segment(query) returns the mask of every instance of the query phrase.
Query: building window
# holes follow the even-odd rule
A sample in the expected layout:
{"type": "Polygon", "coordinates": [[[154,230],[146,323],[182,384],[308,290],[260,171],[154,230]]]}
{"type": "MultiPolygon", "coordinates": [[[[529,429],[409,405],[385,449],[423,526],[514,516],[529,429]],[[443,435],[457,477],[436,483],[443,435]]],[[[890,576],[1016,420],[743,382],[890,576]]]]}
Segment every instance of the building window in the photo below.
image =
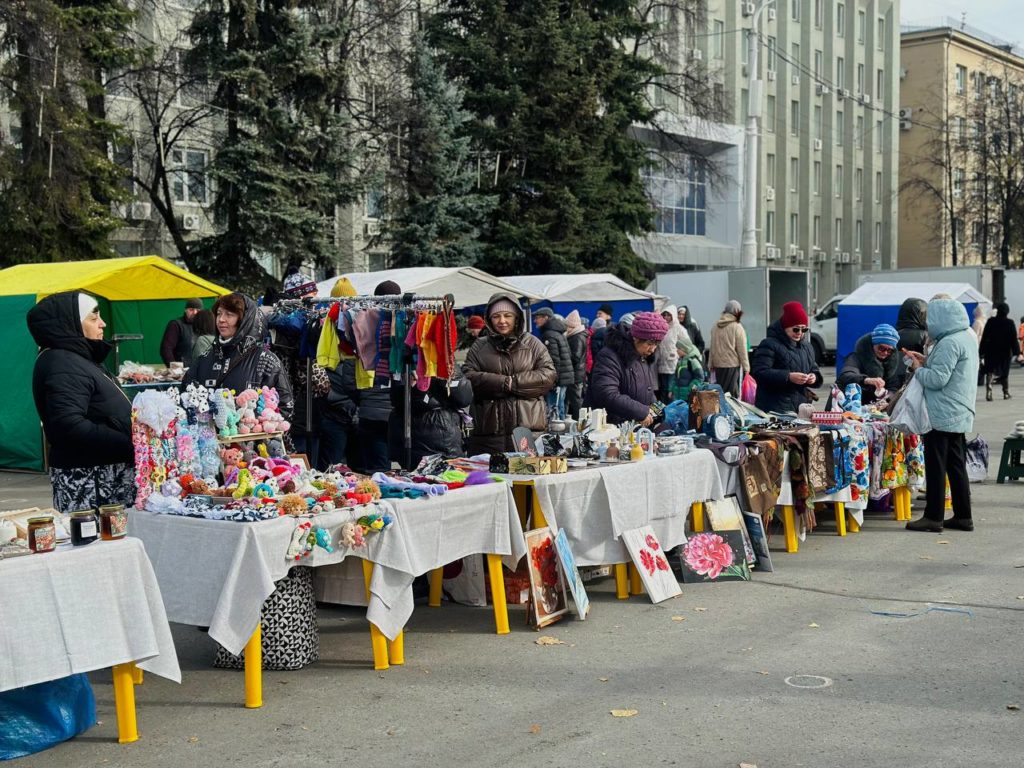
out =
{"type": "Polygon", "coordinates": [[[881,222],[875,222],[874,248],[875,252],[881,252],[882,231],[882,227],[881,222]]]}
{"type": "Polygon", "coordinates": [[[724,55],[724,46],[725,26],[723,21],[715,19],[713,23],[712,54],[715,59],[722,59],[724,55]]]}
{"type": "Polygon", "coordinates": [[[797,213],[791,213],[789,220],[789,244],[795,246],[799,245],[799,218],[797,213]]]}
{"type": "Polygon", "coordinates": [[[842,217],[837,217],[834,222],[833,245],[836,250],[840,250],[842,238],[842,217]]]}
{"type": "Polygon", "coordinates": [[[884,72],[881,68],[876,71],[876,86],[874,95],[876,100],[881,101],[883,100],[885,91],[885,85],[884,72]]]}
{"type": "Polygon", "coordinates": [[[820,50],[814,50],[814,72],[815,78],[820,80],[822,78],[823,64],[823,52],[820,50]]]}
{"type": "Polygon", "coordinates": [[[881,203],[882,197],[882,171],[876,171],[875,175],[875,179],[874,202],[877,204],[881,203]]]}
{"type": "Polygon", "coordinates": [[[364,217],[370,219],[381,219],[385,217],[385,193],[383,189],[379,188],[371,188],[366,193],[364,200],[364,217]]]}
{"type": "Polygon", "coordinates": [[[864,64],[858,64],[856,72],[856,91],[858,94],[864,92],[864,77],[865,71],[864,64]]]}
{"type": "Polygon", "coordinates": [[[960,198],[963,194],[963,188],[965,176],[965,172],[963,168],[955,168],[953,172],[953,194],[954,198],[960,198]]]}
{"type": "Polygon", "coordinates": [[[775,215],[774,211],[766,211],[765,230],[765,242],[768,244],[774,244],[775,238],[775,215]]]}
{"type": "Polygon", "coordinates": [[[855,144],[858,149],[863,149],[864,131],[864,120],[863,116],[858,116],[856,120],[856,125],[855,144]]]}
{"type": "Polygon", "coordinates": [[[966,87],[967,71],[966,67],[960,65],[956,65],[955,76],[955,90],[957,95],[963,95],[966,87]]]}
{"type": "Polygon", "coordinates": [[[840,89],[845,88],[845,61],[843,57],[837,57],[836,62],[836,87],[840,89]]]}
{"type": "Polygon", "coordinates": [[[798,100],[791,100],[790,121],[790,134],[794,136],[799,136],[800,105],[798,100]]]}
{"type": "Polygon", "coordinates": [[[961,218],[954,218],[954,229],[957,248],[965,244],[965,221],[961,218]]]}
{"type": "Polygon", "coordinates": [[[114,144],[112,147],[112,161],[121,168],[123,172],[119,185],[123,189],[130,195],[134,196],[136,193],[136,187],[134,179],[135,172],[136,174],[134,145],[128,142],[121,144],[114,144]]]}
{"type": "Polygon", "coordinates": [[[880,51],[884,50],[885,32],[885,18],[877,18],[877,31],[876,48],[880,51]]]}
{"type": "Polygon", "coordinates": [[[801,22],[801,4],[802,0],[791,0],[791,19],[796,22],[801,22]]]}
{"type": "Polygon", "coordinates": [[[800,44],[794,41],[791,45],[791,66],[794,73],[798,73],[801,65],[801,55],[800,44]]]}
{"type": "Polygon", "coordinates": [[[979,221],[974,221],[972,224],[972,235],[971,240],[972,244],[977,245],[981,243],[983,238],[984,224],[979,221]]]}
{"type": "Polygon", "coordinates": [[[834,186],[834,194],[836,198],[841,198],[843,189],[843,165],[835,165],[834,186]]]}
{"type": "Polygon", "coordinates": [[[820,29],[822,27],[823,19],[823,6],[824,0],[814,0],[814,23],[816,27],[820,29]]]}
{"type": "Polygon", "coordinates": [[[883,128],[883,122],[877,119],[875,127],[875,152],[882,152],[882,146],[884,137],[883,128]]]}
{"type": "Polygon", "coordinates": [[[854,186],[855,198],[857,201],[861,201],[863,197],[863,180],[864,176],[862,168],[855,168],[855,175],[854,186]]]}
{"type": "Polygon", "coordinates": [[[776,71],[776,49],[777,43],[775,37],[769,36],[767,39],[767,49],[766,66],[768,71],[772,72],[776,71]]]}
{"type": "Polygon", "coordinates": [[[702,159],[687,154],[673,153],[668,156],[665,161],[647,168],[643,171],[644,182],[652,201],[655,214],[655,231],[668,234],[705,236],[706,232],[706,166],[702,159]]]}
{"type": "Polygon", "coordinates": [[[836,114],[834,130],[835,132],[835,142],[837,146],[842,146],[844,142],[844,114],[842,110],[838,110],[836,114]]]}
{"type": "Polygon", "coordinates": [[[205,205],[208,201],[208,189],[207,172],[208,156],[207,152],[198,150],[174,149],[171,153],[172,192],[175,202],[192,203],[205,205]]]}
{"type": "Polygon", "coordinates": [[[769,133],[775,133],[776,113],[776,98],[772,95],[768,95],[766,105],[766,119],[765,130],[769,133]]]}
{"type": "Polygon", "coordinates": [[[796,156],[790,158],[789,188],[791,192],[798,192],[798,187],[800,170],[799,169],[799,160],[796,156]]]}
{"type": "Polygon", "coordinates": [[[866,12],[862,10],[859,10],[857,20],[857,42],[860,44],[864,44],[865,40],[866,24],[866,12]]]}
{"type": "Polygon", "coordinates": [[[740,108],[741,124],[745,123],[749,115],[749,91],[746,89],[741,89],[740,108]]]}
{"type": "Polygon", "coordinates": [[[813,194],[816,196],[820,196],[821,191],[822,169],[822,163],[819,161],[815,161],[813,169],[813,194]]]}
{"type": "Polygon", "coordinates": [[[822,139],[823,137],[822,130],[823,132],[823,108],[819,105],[815,105],[813,111],[813,118],[814,122],[813,127],[813,137],[816,139],[822,139]]]}
{"type": "Polygon", "coordinates": [[[765,182],[766,186],[774,188],[776,185],[776,158],[775,154],[769,153],[766,156],[765,171],[765,182]]]}
{"type": "Polygon", "coordinates": [[[817,215],[813,217],[813,222],[812,243],[815,248],[820,248],[820,239],[821,217],[817,215]]]}
{"type": "Polygon", "coordinates": [[[962,117],[955,117],[955,133],[957,142],[962,145],[966,142],[967,136],[966,118],[962,117]]]}
{"type": "Polygon", "coordinates": [[[842,3],[837,3],[836,10],[836,17],[835,32],[838,37],[845,37],[845,5],[842,3]]]}
{"type": "Polygon", "coordinates": [[[859,253],[862,249],[863,224],[862,220],[856,220],[855,223],[854,250],[859,253]]]}
{"type": "Polygon", "coordinates": [[[972,74],[974,98],[979,100],[983,94],[983,82],[984,78],[983,73],[979,71],[976,71],[972,74]]]}

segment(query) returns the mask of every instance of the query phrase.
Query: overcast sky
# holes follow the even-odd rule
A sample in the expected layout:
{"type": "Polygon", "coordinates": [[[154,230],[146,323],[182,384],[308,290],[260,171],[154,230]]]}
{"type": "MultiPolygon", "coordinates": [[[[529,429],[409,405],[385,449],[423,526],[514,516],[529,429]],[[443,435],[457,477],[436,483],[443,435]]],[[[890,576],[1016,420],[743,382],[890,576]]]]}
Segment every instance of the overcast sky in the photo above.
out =
{"type": "Polygon", "coordinates": [[[906,24],[936,24],[943,16],[951,16],[959,21],[962,13],[966,12],[966,23],[1009,42],[1024,47],[1024,4],[1019,0],[901,0],[901,23],[906,24]]]}

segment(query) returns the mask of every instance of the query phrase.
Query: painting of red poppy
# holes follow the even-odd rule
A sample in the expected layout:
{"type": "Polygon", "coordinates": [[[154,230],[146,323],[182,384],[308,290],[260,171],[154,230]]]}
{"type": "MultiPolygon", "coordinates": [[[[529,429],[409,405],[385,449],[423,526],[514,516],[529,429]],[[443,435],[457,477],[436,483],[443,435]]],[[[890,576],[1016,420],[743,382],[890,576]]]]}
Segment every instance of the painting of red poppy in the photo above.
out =
{"type": "Polygon", "coordinates": [[[528,565],[531,588],[531,602],[535,626],[539,629],[559,619],[568,612],[568,602],[563,575],[558,563],[558,557],[553,534],[549,526],[525,532],[528,565]]]}
{"type": "Polygon", "coordinates": [[[651,526],[645,526],[622,533],[622,539],[639,573],[646,592],[654,604],[678,595],[681,591],[663,550],[651,526]]]}

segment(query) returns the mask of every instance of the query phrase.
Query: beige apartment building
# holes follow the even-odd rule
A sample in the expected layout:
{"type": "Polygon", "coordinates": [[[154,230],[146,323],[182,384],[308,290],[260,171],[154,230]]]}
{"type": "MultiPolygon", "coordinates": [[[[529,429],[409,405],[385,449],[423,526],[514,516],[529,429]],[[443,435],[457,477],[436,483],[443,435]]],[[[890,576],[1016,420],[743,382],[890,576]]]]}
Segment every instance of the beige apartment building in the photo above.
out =
{"type": "Polygon", "coordinates": [[[1021,97],[1024,84],[1024,53],[997,38],[949,19],[950,25],[924,28],[905,27],[900,41],[903,75],[900,109],[899,153],[900,157],[899,247],[901,268],[985,264],[999,264],[1004,202],[998,189],[1001,163],[998,136],[1003,128],[1021,131],[1021,97]]]}

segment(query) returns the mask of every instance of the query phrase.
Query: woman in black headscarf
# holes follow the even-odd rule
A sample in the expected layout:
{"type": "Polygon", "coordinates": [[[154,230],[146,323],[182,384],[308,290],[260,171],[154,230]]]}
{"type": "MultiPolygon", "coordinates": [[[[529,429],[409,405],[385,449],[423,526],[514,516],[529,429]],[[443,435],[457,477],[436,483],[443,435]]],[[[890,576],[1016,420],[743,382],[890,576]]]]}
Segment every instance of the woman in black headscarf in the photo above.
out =
{"type": "Polygon", "coordinates": [[[1008,317],[1009,307],[1004,301],[995,305],[996,316],[986,322],[980,341],[979,353],[984,363],[983,369],[985,373],[986,401],[993,401],[992,384],[994,379],[1002,385],[1003,399],[1010,399],[1008,376],[1012,359],[1021,357],[1021,349],[1014,321],[1008,317]]]}

